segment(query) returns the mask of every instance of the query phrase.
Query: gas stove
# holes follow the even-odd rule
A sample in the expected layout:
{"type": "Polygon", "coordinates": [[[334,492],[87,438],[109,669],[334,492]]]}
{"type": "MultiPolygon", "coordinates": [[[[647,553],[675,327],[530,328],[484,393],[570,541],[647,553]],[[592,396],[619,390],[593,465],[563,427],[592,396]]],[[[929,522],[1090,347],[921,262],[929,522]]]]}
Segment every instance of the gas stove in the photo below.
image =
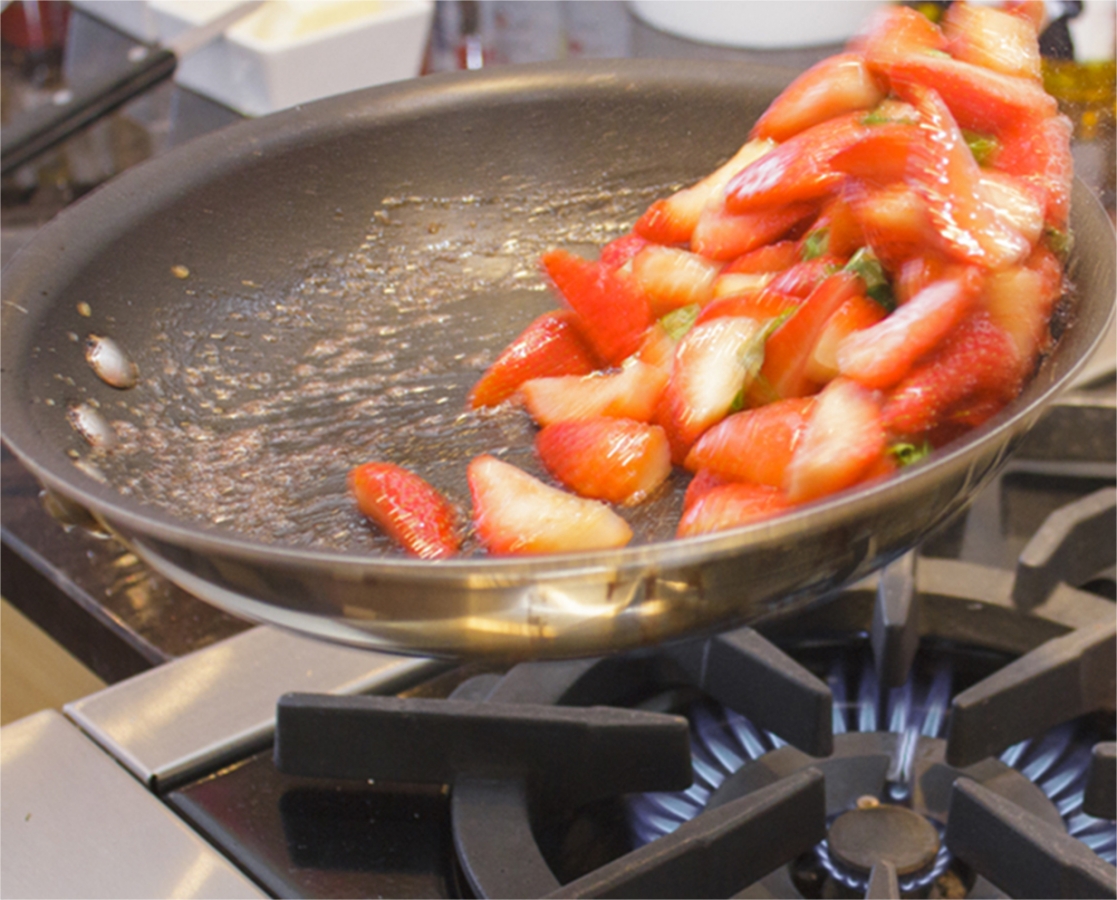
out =
{"type": "Polygon", "coordinates": [[[432,897],[437,896],[1049,897],[1114,896],[1117,886],[1115,727],[1117,500],[1113,376],[1109,370],[1052,407],[1006,469],[959,520],[880,573],[804,612],[783,614],[716,637],[601,658],[497,667],[398,657],[324,644],[266,627],[253,628],[68,705],[64,715],[42,714],[4,728],[6,878],[23,893],[67,894],[38,863],[54,818],[90,822],[90,847],[104,842],[106,791],[121,797],[120,777],[140,792],[131,824],[156,817],[134,847],[92,860],[76,885],[107,877],[105,895],[162,895],[176,855],[149,844],[162,828],[190,847],[191,895],[432,897]],[[59,749],[58,730],[110,762],[112,773],[90,777],[59,749]],[[43,784],[52,783],[61,797],[43,798],[43,784]]]}

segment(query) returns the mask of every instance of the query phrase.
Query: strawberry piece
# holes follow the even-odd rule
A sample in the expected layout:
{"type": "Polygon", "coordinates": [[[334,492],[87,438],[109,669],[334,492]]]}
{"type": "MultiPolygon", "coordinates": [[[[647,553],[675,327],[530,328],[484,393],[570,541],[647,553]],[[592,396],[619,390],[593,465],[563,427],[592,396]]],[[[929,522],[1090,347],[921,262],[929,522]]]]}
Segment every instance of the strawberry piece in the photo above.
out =
{"type": "Polygon", "coordinates": [[[1000,132],[1000,148],[993,161],[993,168],[1024,180],[1038,191],[1042,199],[1046,224],[1060,230],[1067,229],[1074,164],[1071,149],[1071,140],[1074,126],[1070,119],[1062,114],[1038,121],[1022,120],[1000,132]]]}
{"type": "Polygon", "coordinates": [[[915,439],[946,425],[952,435],[957,429],[949,429],[952,418],[960,419],[954,425],[968,428],[988,418],[1014,398],[1021,388],[1023,371],[1013,339],[1001,328],[994,324],[987,313],[979,312],[967,318],[943,345],[921,362],[887,396],[883,412],[884,425],[894,436],[915,439]]]}
{"type": "Polygon", "coordinates": [[[473,521],[476,535],[488,552],[495,555],[571,552],[623,547],[632,539],[632,532],[627,523],[604,503],[576,496],[550,486],[518,468],[486,453],[472,460],[466,471],[473,504],[473,521]]]}
{"type": "Polygon", "coordinates": [[[705,430],[726,416],[754,376],[760,364],[763,325],[755,319],[737,317],[715,319],[692,327],[677,347],[675,365],[657,413],[657,420],[664,427],[671,444],[673,462],[681,464],[690,448],[705,430]]]}
{"type": "Polygon", "coordinates": [[[656,321],[648,331],[642,344],[634,358],[640,362],[658,368],[669,376],[674,364],[674,356],[681,334],[677,337],[660,321],[656,321]]]}
{"type": "Polygon", "coordinates": [[[808,419],[815,398],[792,398],[730,415],[704,433],[687,455],[684,466],[691,471],[706,470],[728,481],[745,481],[779,487],[783,485],[787,467],[808,419]]]}
{"type": "Polygon", "coordinates": [[[863,295],[858,294],[851,297],[830,317],[817,342],[808,363],[806,374],[809,379],[820,384],[827,383],[839,374],[838,359],[838,349],[848,337],[875,325],[886,317],[886,311],[879,303],[863,295]]]}
{"type": "Polygon", "coordinates": [[[679,248],[651,244],[632,257],[631,282],[643,292],[654,316],[658,318],[676,309],[693,304],[704,304],[712,298],[714,283],[720,271],[720,265],[706,258],[679,248]]]}
{"type": "Polygon", "coordinates": [[[831,163],[834,169],[867,182],[875,186],[884,186],[903,180],[909,168],[914,150],[923,140],[918,124],[905,122],[887,122],[871,127],[862,138],[836,153],[831,163]]]}
{"type": "Polygon", "coordinates": [[[598,364],[595,354],[581,335],[572,312],[564,310],[545,313],[537,318],[514,340],[507,346],[470,391],[469,402],[472,408],[495,406],[511,397],[527,379],[547,376],[568,375],[584,375],[595,370],[598,364]]]}
{"type": "Polygon", "coordinates": [[[812,126],[845,113],[873,108],[883,97],[884,93],[866,65],[863,57],[856,53],[842,53],[827,58],[817,63],[799,76],[776,98],[757,122],[752,131],[753,136],[781,142],[812,126]]]}
{"type": "Polygon", "coordinates": [[[437,559],[455,555],[461,543],[456,528],[456,514],[452,505],[434,488],[419,476],[397,465],[384,462],[371,462],[353,468],[348,475],[349,490],[362,514],[374,522],[409,553],[424,559],[437,559]]]}
{"type": "Polygon", "coordinates": [[[913,55],[892,61],[885,69],[894,89],[903,97],[900,85],[918,85],[938,92],[960,127],[984,133],[997,133],[1022,120],[1036,122],[1057,114],[1057,102],[1035,80],[1004,75],[981,66],[943,56],[923,53],[913,55]]]}
{"type": "Polygon", "coordinates": [[[967,267],[954,275],[932,284],[876,325],[850,335],[839,347],[837,357],[840,373],[870,388],[887,388],[899,382],[918,359],[938,345],[964,318],[977,301],[983,284],[982,272],[974,267],[967,267]]]}
{"type": "Polygon", "coordinates": [[[933,225],[949,253],[961,262],[972,262],[995,270],[1020,261],[1030,252],[1030,245],[1011,224],[1002,212],[984,202],[980,170],[949,110],[937,92],[914,84],[905,86],[905,91],[920,112],[925,141],[914,147],[915,153],[907,174],[908,182],[917,189],[925,201],[933,225]]]}
{"type": "Polygon", "coordinates": [[[988,280],[982,299],[991,321],[1005,331],[1014,341],[1024,376],[1029,375],[1038,358],[1050,348],[1052,338],[1049,327],[1053,309],[1063,293],[1063,269],[1058,259],[1045,247],[1038,247],[1024,265],[993,274],[988,280]]]}
{"type": "Polygon", "coordinates": [[[745,253],[728,263],[721,274],[759,274],[780,272],[801,261],[799,243],[793,240],[782,240],[745,253]]]}
{"type": "Polygon", "coordinates": [[[997,210],[1001,219],[1027,242],[1029,246],[1034,246],[1042,236],[1045,220],[1046,194],[1042,187],[1007,174],[995,171],[981,171],[979,179],[980,198],[988,205],[997,210]]]}
{"type": "Polygon", "coordinates": [[[893,61],[929,51],[945,51],[947,42],[940,28],[921,13],[909,7],[888,5],[870,16],[859,33],[850,43],[850,49],[861,54],[870,68],[882,69],[893,61]]]}
{"type": "Polygon", "coordinates": [[[581,496],[623,505],[633,505],[641,502],[665,482],[671,472],[670,451],[666,435],[661,427],[625,419],[595,418],[579,421],[556,422],[542,429],[536,437],[536,450],[545,467],[563,484],[581,496]]]}
{"type": "Polygon", "coordinates": [[[714,487],[702,493],[681,517],[677,530],[677,537],[682,538],[722,531],[743,526],[779,515],[791,508],[791,504],[782,490],[768,486],[743,483],[731,483],[714,487]]]}
{"type": "Polygon", "coordinates": [[[801,132],[751,164],[730,179],[725,188],[725,207],[731,213],[743,213],[785,204],[817,201],[836,193],[847,176],[832,167],[831,161],[835,154],[865,136],[868,127],[860,124],[861,114],[855,113],[830,119],[801,132]]]}
{"type": "Polygon", "coordinates": [[[634,360],[615,373],[596,373],[585,376],[564,376],[535,379],[525,382],[520,389],[520,395],[526,408],[537,424],[544,426],[556,422],[601,417],[626,418],[646,422],[652,419],[670,374],[656,366],[634,360]]]}
{"type": "Polygon", "coordinates": [[[904,305],[925,288],[931,284],[944,278],[948,272],[949,266],[942,258],[935,255],[918,255],[906,260],[898,269],[895,276],[893,287],[897,305],[904,305]]]}
{"type": "Polygon", "coordinates": [[[694,252],[713,260],[724,261],[732,259],[785,236],[799,225],[815,215],[815,205],[807,203],[794,203],[740,213],[728,213],[724,200],[716,200],[706,206],[695,225],[690,244],[694,252]]]}
{"type": "Polygon", "coordinates": [[[647,239],[637,234],[630,232],[604,245],[599,254],[599,262],[608,269],[618,269],[627,263],[649,244],[647,239]]]}
{"type": "Polygon", "coordinates": [[[968,3],[956,3],[948,8],[943,20],[943,31],[948,41],[948,52],[956,59],[1008,75],[1039,80],[1041,76],[1041,59],[1036,29],[1030,20],[996,8],[968,3]]]}
{"type": "Polygon", "coordinates": [[[809,361],[830,317],[850,298],[862,292],[862,281],[850,272],[840,272],[827,277],[797,309],[794,314],[775,330],[766,342],[760,382],[773,392],[775,396],[760,398],[751,395],[749,399],[764,402],[775,399],[803,396],[814,392],[818,387],[807,376],[809,361]]]}
{"type": "Polygon", "coordinates": [[[878,465],[886,450],[884,425],[880,407],[873,394],[849,379],[836,378],[820,393],[786,471],[785,481],[788,498],[793,502],[807,501],[841,491],[861,481],[878,465]]]}
{"type": "Polygon", "coordinates": [[[599,358],[610,364],[618,365],[638,349],[646,331],[654,320],[642,294],[616,273],[597,262],[591,262],[558,248],[543,255],[542,262],[555,287],[571,309],[577,314],[581,331],[599,358]]]}
{"type": "Polygon", "coordinates": [[[688,510],[703,496],[715,487],[730,483],[725,479],[705,469],[700,469],[691,479],[684,494],[683,507],[684,513],[688,510]]]}
{"type": "Polygon", "coordinates": [[[720,197],[728,180],[747,165],[771,150],[775,146],[773,142],[764,140],[750,140],[739,149],[732,158],[697,183],[668,197],[655,201],[635,223],[634,231],[648,240],[659,244],[682,244],[689,243],[695,227],[703,211],[709,202],[720,197]]]}
{"type": "Polygon", "coordinates": [[[812,235],[823,235],[825,240],[824,255],[840,259],[845,259],[865,244],[865,239],[859,222],[850,204],[840,195],[827,202],[806,236],[801,242],[801,247],[805,250],[812,235]]]}
{"type": "Polygon", "coordinates": [[[761,321],[766,321],[788,314],[800,305],[797,297],[767,288],[763,288],[735,295],[728,296],[715,300],[702,309],[697,319],[697,324],[721,317],[747,317],[761,321]]]}
{"type": "Polygon", "coordinates": [[[926,202],[916,190],[901,182],[883,187],[874,188],[859,184],[847,192],[853,211],[861,227],[867,245],[887,269],[900,268],[908,259],[927,252],[928,246],[937,247],[941,242],[934,228],[926,202]]]}
{"type": "Polygon", "coordinates": [[[828,254],[801,262],[776,275],[768,285],[768,290],[805,299],[838,269],[842,268],[843,260],[828,254]]]}

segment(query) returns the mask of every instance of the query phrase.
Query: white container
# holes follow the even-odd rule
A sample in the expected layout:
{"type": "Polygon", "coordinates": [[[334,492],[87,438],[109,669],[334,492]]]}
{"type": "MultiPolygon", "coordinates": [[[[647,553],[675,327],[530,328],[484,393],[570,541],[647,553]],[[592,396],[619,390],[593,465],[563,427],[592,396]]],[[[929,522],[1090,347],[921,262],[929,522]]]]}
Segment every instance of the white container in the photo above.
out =
{"type": "Polygon", "coordinates": [[[629,6],[636,16],[654,28],[682,38],[716,45],[761,50],[770,50],[821,46],[844,43],[857,32],[872,11],[883,4],[877,0],[681,0],[631,0],[629,6]]]}
{"type": "MultiPolygon", "coordinates": [[[[179,84],[248,116],[258,116],[347,91],[419,76],[434,11],[434,0],[358,0],[295,2],[271,0],[229,29],[226,34],[182,61],[174,77],[179,84]]],[[[187,29],[202,24],[237,5],[229,0],[154,0],[149,4],[157,20],[160,41],[164,42],[187,29]]]]}

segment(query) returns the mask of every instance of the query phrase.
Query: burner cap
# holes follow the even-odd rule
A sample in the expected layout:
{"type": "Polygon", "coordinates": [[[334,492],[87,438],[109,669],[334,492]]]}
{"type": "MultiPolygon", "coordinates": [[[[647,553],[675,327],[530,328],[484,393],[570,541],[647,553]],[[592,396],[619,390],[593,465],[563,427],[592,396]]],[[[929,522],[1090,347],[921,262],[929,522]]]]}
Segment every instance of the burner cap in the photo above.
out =
{"type": "Polygon", "coordinates": [[[920,870],[933,861],[940,847],[940,839],[936,828],[920,814],[906,808],[892,805],[880,805],[850,810],[838,816],[829,829],[828,840],[833,857],[851,868],[866,873],[870,872],[876,863],[885,860],[892,862],[898,875],[907,875],[920,870]]]}

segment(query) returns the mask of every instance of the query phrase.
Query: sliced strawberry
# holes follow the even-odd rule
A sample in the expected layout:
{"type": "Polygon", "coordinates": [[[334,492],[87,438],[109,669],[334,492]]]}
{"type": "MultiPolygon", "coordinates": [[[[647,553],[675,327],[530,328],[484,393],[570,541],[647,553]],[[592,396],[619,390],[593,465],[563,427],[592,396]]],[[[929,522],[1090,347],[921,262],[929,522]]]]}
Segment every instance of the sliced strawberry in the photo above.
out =
{"type": "Polygon", "coordinates": [[[801,248],[805,251],[813,236],[822,236],[824,240],[823,255],[841,259],[845,259],[866,243],[860,224],[849,203],[843,197],[839,196],[827,202],[805,238],[801,242],[801,248]]]}
{"type": "Polygon", "coordinates": [[[613,271],[597,262],[590,262],[567,251],[556,249],[544,254],[542,263],[553,284],[567,304],[577,315],[581,331],[599,358],[616,366],[637,350],[648,328],[654,320],[646,301],[641,293],[613,271]]]}
{"type": "Polygon", "coordinates": [[[684,494],[683,507],[684,513],[688,510],[703,496],[715,487],[730,483],[726,480],[708,470],[698,470],[691,479],[684,494]]]}
{"type": "Polygon", "coordinates": [[[953,58],[1008,75],[1039,80],[1041,76],[1041,59],[1036,29],[1030,20],[996,8],[970,3],[954,3],[948,8],[943,21],[943,30],[948,42],[948,49],[953,58]]]}
{"type": "Polygon", "coordinates": [[[632,258],[631,281],[643,292],[654,316],[658,318],[676,309],[693,304],[704,304],[712,298],[714,283],[722,267],[708,258],[679,248],[650,244],[632,258]]]}
{"type": "Polygon", "coordinates": [[[731,483],[711,488],[700,495],[684,513],[677,528],[677,537],[682,538],[722,531],[743,526],[779,515],[791,508],[791,504],[782,490],[768,486],[743,483],[731,483]]]}
{"type": "Polygon", "coordinates": [[[1042,197],[1046,224],[1060,230],[1067,229],[1074,166],[1071,150],[1071,141],[1074,126],[1070,119],[1062,114],[1040,120],[1023,119],[1001,132],[999,136],[1000,148],[993,161],[994,168],[1022,179],[1039,191],[1042,197]]]}
{"type": "Polygon", "coordinates": [[[781,142],[812,126],[845,113],[873,108],[883,97],[884,92],[868,69],[862,56],[856,53],[842,53],[824,59],[796,78],[767,109],[754,126],[752,133],[754,137],[767,138],[781,142]]]}
{"type": "Polygon", "coordinates": [[[545,467],[563,484],[581,496],[622,505],[632,505],[641,502],[665,482],[671,472],[670,451],[666,435],[661,427],[627,419],[595,418],[579,421],[556,422],[542,429],[536,437],[536,450],[545,467]]]}
{"type": "Polygon", "coordinates": [[[794,203],[819,201],[835,193],[847,176],[832,167],[831,160],[840,151],[865,136],[867,127],[860,124],[861,113],[854,113],[827,120],[798,134],[746,167],[730,179],[725,188],[726,209],[736,214],[794,203]]]}
{"type": "Polygon", "coordinates": [[[454,508],[439,492],[419,476],[397,465],[384,462],[371,462],[353,468],[348,475],[349,489],[361,513],[373,521],[410,554],[426,559],[444,558],[456,554],[460,545],[454,508]]]}
{"type": "Polygon", "coordinates": [[[808,419],[815,398],[793,398],[732,414],[705,432],[687,455],[684,466],[691,471],[707,470],[728,481],[745,481],[779,487],[783,485],[787,467],[808,419]]]}
{"type": "Polygon", "coordinates": [[[1034,246],[1042,236],[1045,220],[1046,193],[1041,187],[1001,172],[983,170],[980,174],[980,194],[983,201],[997,210],[1001,219],[1027,242],[1029,246],[1034,246]]]}
{"type": "Polygon", "coordinates": [[[885,122],[871,127],[862,138],[836,153],[831,164],[837,170],[877,186],[889,185],[903,180],[911,164],[911,159],[916,147],[922,143],[923,136],[917,123],[899,122],[885,122]]]}
{"type": "Polygon", "coordinates": [[[819,394],[806,427],[796,447],[786,473],[785,481],[788,498],[794,502],[811,500],[843,490],[863,480],[885,454],[885,432],[880,407],[873,394],[848,379],[836,378],[819,394]]]}
{"type": "Polygon", "coordinates": [[[1055,99],[1046,93],[1040,83],[1032,79],[1004,75],[986,68],[938,54],[921,53],[908,56],[893,61],[884,69],[895,91],[901,84],[913,84],[938,91],[959,127],[985,133],[997,133],[1021,120],[1038,121],[1055,115],[1058,111],[1055,99]]]}
{"type": "Polygon", "coordinates": [[[850,298],[830,317],[817,342],[808,363],[806,374],[809,379],[823,385],[838,375],[838,349],[848,337],[875,325],[885,319],[886,311],[878,302],[858,293],[850,298]]]}
{"type": "Polygon", "coordinates": [[[940,28],[921,13],[909,7],[890,4],[871,15],[856,37],[850,43],[851,49],[863,56],[870,67],[881,68],[895,60],[930,51],[945,51],[947,41],[940,28]]]}
{"type": "Polygon", "coordinates": [[[681,334],[677,339],[662,321],[657,321],[649,329],[641,346],[634,358],[645,364],[656,367],[669,375],[674,366],[674,356],[681,334]]]}
{"type": "Polygon", "coordinates": [[[963,319],[977,302],[983,283],[981,272],[974,267],[967,267],[952,275],[930,285],[878,324],[850,335],[838,348],[837,361],[841,374],[871,388],[887,388],[899,382],[918,359],[938,345],[963,319]]]}
{"type": "Polygon", "coordinates": [[[714,300],[709,304],[703,307],[703,312],[712,304],[726,299],[749,295],[756,295],[764,291],[767,286],[775,276],[773,273],[731,273],[720,275],[714,285],[714,300]]]}
{"type": "Polygon", "coordinates": [[[605,244],[599,254],[599,262],[608,269],[617,269],[624,265],[648,245],[647,239],[637,234],[630,232],[605,244]]]}
{"type": "Polygon", "coordinates": [[[918,364],[888,395],[883,411],[885,428],[896,437],[917,438],[951,423],[952,417],[966,416],[965,426],[970,427],[989,417],[1015,397],[1022,385],[1022,370],[1014,340],[983,311],[968,317],[941,347],[918,364]],[[974,400],[982,415],[975,415],[974,400]]]}
{"type": "Polygon", "coordinates": [[[512,396],[524,381],[533,378],[562,375],[582,375],[594,371],[599,364],[595,355],[579,331],[574,313],[563,310],[546,313],[538,317],[510,344],[502,352],[471,390],[468,401],[473,408],[495,406],[512,396]]]}
{"type": "Polygon", "coordinates": [[[472,460],[466,471],[473,504],[473,519],[476,535],[488,552],[495,555],[571,552],[622,547],[632,539],[632,532],[627,523],[604,503],[575,496],[548,485],[510,464],[486,454],[472,460]]]}
{"type": "Polygon", "coordinates": [[[655,201],[635,223],[633,231],[653,242],[663,244],[680,244],[689,243],[696,224],[702,212],[711,200],[720,196],[728,180],[747,165],[769,151],[775,146],[774,142],[763,140],[751,140],[740,148],[732,158],[699,182],[668,197],[655,201]]]}
{"type": "Polygon", "coordinates": [[[799,263],[776,275],[768,285],[768,290],[805,299],[836,271],[842,267],[844,260],[831,255],[825,254],[799,263]]]}
{"type": "Polygon", "coordinates": [[[984,202],[980,170],[949,110],[937,92],[917,85],[906,85],[904,90],[920,112],[925,141],[917,148],[907,175],[908,182],[918,190],[926,203],[932,223],[947,249],[959,261],[976,263],[991,269],[998,269],[1021,261],[1030,250],[1030,246],[1004,213],[984,202]]]}
{"type": "Polygon", "coordinates": [[[671,444],[673,462],[681,464],[690,448],[703,432],[728,414],[744,389],[755,375],[761,360],[762,323],[752,318],[737,317],[715,319],[693,327],[680,342],[671,378],[661,400],[658,421],[664,426],[671,444]]]}
{"type": "Polygon", "coordinates": [[[758,381],[774,394],[770,397],[749,397],[755,402],[767,402],[773,399],[800,397],[814,392],[817,388],[807,375],[808,366],[815,347],[831,316],[850,298],[862,292],[862,281],[850,272],[839,272],[825,279],[783,324],[772,333],[765,344],[764,361],[758,381]]]}
{"type": "Polygon", "coordinates": [[[618,371],[611,373],[595,373],[584,376],[561,376],[528,380],[520,387],[520,395],[530,415],[541,427],[556,422],[601,417],[627,418],[645,422],[652,420],[661,395],[668,382],[669,374],[661,368],[634,359],[618,371]]]}
{"type": "Polygon", "coordinates": [[[789,239],[766,245],[745,253],[728,263],[723,270],[723,274],[763,274],[780,272],[801,261],[799,243],[789,239]]]}
{"type": "Polygon", "coordinates": [[[1049,349],[1051,342],[1050,322],[1053,309],[1063,293],[1063,269],[1058,259],[1046,248],[1038,247],[1024,265],[993,274],[988,280],[982,300],[992,322],[1004,330],[1013,340],[1025,376],[1030,373],[1038,357],[1049,349]]]}
{"type": "Polygon", "coordinates": [[[695,225],[690,244],[693,251],[707,258],[720,261],[730,260],[781,238],[815,215],[816,207],[809,203],[793,203],[740,213],[728,213],[724,200],[717,200],[707,204],[695,225]]]}
{"type": "Polygon", "coordinates": [[[716,318],[744,316],[761,321],[768,321],[786,315],[799,307],[799,297],[765,288],[719,298],[704,307],[698,316],[697,323],[702,323],[716,318]]]}
{"type": "Polygon", "coordinates": [[[926,201],[915,189],[902,182],[882,187],[870,187],[859,183],[846,192],[867,244],[887,269],[897,269],[912,257],[926,253],[929,247],[938,247],[941,242],[932,222],[926,201]]]}
{"type": "Polygon", "coordinates": [[[944,278],[951,267],[946,261],[934,254],[911,256],[902,264],[896,273],[893,284],[895,298],[897,305],[904,305],[925,288],[931,284],[944,278]]]}

